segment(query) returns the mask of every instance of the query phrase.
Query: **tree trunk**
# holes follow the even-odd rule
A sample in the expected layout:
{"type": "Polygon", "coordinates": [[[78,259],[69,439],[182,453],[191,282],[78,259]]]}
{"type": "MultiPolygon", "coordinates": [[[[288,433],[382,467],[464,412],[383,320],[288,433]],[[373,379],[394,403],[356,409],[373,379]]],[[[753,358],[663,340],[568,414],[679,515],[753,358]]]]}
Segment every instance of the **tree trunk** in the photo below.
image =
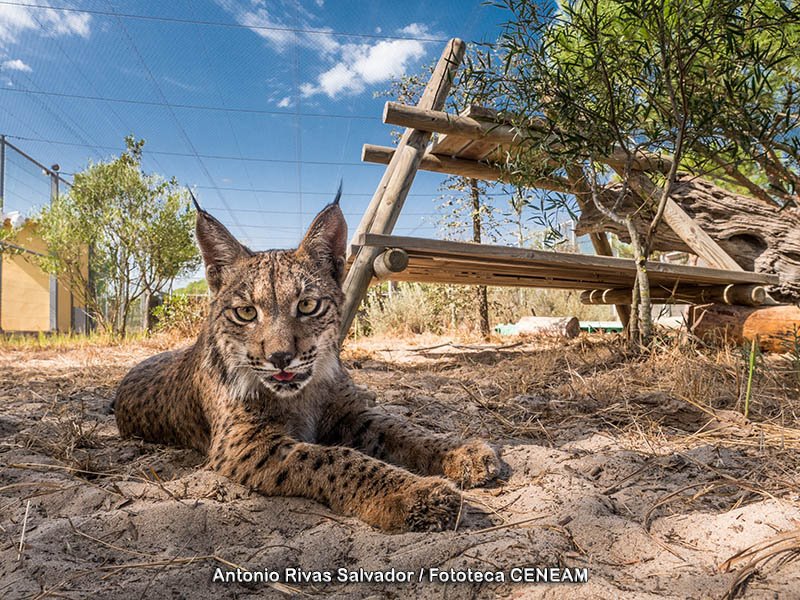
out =
{"type": "Polygon", "coordinates": [[[155,309],[163,304],[163,294],[156,292],[158,293],[147,293],[142,301],[146,303],[145,326],[145,331],[150,332],[154,330],[160,320],[155,316],[154,311],[155,309]]]}
{"type": "Polygon", "coordinates": [[[741,345],[756,338],[760,348],[765,351],[780,352],[800,352],[800,308],[794,305],[783,305],[764,307],[749,307],[732,305],[713,304],[689,307],[688,322],[691,331],[699,338],[714,342],[725,342],[741,345]]]}
{"type": "MultiPolygon", "coordinates": [[[[744,270],[777,274],[781,279],[781,284],[767,287],[770,294],[779,301],[794,302],[800,299],[800,209],[788,207],[782,210],[761,200],[731,192],[702,179],[684,175],[675,184],[671,196],[744,270]]],[[[608,231],[616,234],[626,242],[631,238],[623,225],[608,221],[592,204],[586,204],[575,229],[579,235],[600,231],[608,231]]],[[[665,226],[660,228],[652,243],[652,250],[674,250],[692,252],[671,229],[665,226]]],[[[628,215],[640,209],[641,200],[631,192],[616,212],[628,215]]],[[[635,219],[637,230],[643,234],[653,216],[644,208],[635,219]]],[[[603,204],[610,207],[617,198],[616,185],[605,190],[601,197],[603,204]]]]}
{"type": "MultiPolygon", "coordinates": [[[[487,287],[483,285],[476,286],[478,319],[480,332],[483,338],[488,340],[490,336],[490,328],[487,287]]],[[[480,191],[477,180],[471,178],[470,183],[471,190],[473,242],[481,243],[482,236],[481,235],[480,191]]]]}

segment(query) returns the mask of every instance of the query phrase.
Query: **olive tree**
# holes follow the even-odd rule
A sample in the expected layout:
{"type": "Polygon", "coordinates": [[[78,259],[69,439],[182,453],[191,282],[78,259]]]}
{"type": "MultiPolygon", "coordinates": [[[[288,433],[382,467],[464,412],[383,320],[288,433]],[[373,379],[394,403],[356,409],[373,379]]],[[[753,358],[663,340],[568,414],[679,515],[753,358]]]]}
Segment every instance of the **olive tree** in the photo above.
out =
{"type": "Polygon", "coordinates": [[[194,216],[185,193],[176,182],[142,172],[141,161],[144,141],[128,137],[125,151],[114,159],[91,164],[74,177],[74,184],[68,192],[43,209],[39,217],[39,230],[50,251],[41,261],[47,271],[65,280],[84,303],[90,314],[104,330],[124,336],[131,308],[138,299],[148,304],[151,296],[164,290],[176,277],[194,270],[199,265],[199,255],[193,237],[194,216]],[[100,296],[108,298],[108,310],[102,310],[100,296]]]}
{"type": "Polygon", "coordinates": [[[791,5],[771,0],[576,0],[544,5],[530,0],[506,0],[500,3],[511,15],[495,47],[472,54],[463,78],[476,98],[486,98],[510,120],[532,132],[523,153],[510,166],[510,177],[523,184],[547,173],[565,175],[574,192],[630,236],[638,272],[631,302],[635,309],[630,330],[634,343],[647,343],[651,334],[649,285],[645,263],[651,256],[667,203],[683,173],[708,176],[730,189],[743,191],[771,205],[792,206],[800,190],[800,158],[798,90],[800,63],[796,49],[800,36],[800,17],[791,5]],[[639,170],[636,162],[654,157],[664,168],[639,170]],[[637,198],[631,210],[630,196],[637,198]]]}

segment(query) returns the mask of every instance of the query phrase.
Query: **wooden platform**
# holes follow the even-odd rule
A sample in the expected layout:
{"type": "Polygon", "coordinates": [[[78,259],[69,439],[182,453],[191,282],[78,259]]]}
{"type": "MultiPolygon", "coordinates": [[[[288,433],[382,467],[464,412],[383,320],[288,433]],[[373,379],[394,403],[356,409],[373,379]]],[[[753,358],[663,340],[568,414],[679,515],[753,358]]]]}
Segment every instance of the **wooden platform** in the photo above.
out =
{"type": "MultiPolygon", "coordinates": [[[[348,272],[342,288],[345,294],[340,340],[344,340],[370,285],[376,278],[406,281],[588,290],[590,303],[603,303],[614,296],[619,317],[626,324],[630,314],[628,301],[637,273],[632,260],[612,258],[612,247],[604,231],[592,231],[588,236],[597,255],[583,255],[395,236],[391,235],[418,169],[490,181],[502,181],[509,177],[507,167],[521,150],[531,153],[541,142],[557,148],[561,136],[536,116],[518,123],[488,108],[473,106],[459,115],[442,111],[466,49],[462,40],[454,38],[448,42],[416,106],[410,106],[395,102],[386,102],[382,122],[406,128],[396,147],[364,145],[361,160],[388,165],[355,232],[348,253],[348,272]]],[[[747,272],[671,198],[665,200],[663,220],[685,246],[713,269],[653,262],[647,264],[653,298],[684,302],[713,301],[731,302],[738,298],[757,304],[767,293],[761,286],[779,284],[778,276],[747,272]]],[[[590,193],[582,166],[542,157],[540,174],[525,181],[527,186],[574,195],[581,212],[588,208],[590,193]]],[[[633,156],[613,150],[610,155],[596,159],[619,173],[644,172],[662,174],[670,170],[672,159],[639,151],[633,156]]],[[[631,190],[646,204],[661,192],[648,177],[631,178],[631,190]]]]}
{"type": "MultiPolygon", "coordinates": [[[[633,260],[601,256],[574,254],[509,247],[367,233],[359,235],[354,241],[351,256],[362,248],[373,248],[382,252],[389,249],[403,249],[408,255],[409,261],[406,269],[391,276],[391,280],[404,281],[503,286],[554,288],[584,290],[599,288],[631,288],[634,282],[636,270],[633,260]]],[[[652,286],[673,287],[678,285],[705,286],[735,284],[779,284],[779,276],[742,271],[734,272],[727,270],[653,262],[649,262],[647,266],[652,286]]]]}

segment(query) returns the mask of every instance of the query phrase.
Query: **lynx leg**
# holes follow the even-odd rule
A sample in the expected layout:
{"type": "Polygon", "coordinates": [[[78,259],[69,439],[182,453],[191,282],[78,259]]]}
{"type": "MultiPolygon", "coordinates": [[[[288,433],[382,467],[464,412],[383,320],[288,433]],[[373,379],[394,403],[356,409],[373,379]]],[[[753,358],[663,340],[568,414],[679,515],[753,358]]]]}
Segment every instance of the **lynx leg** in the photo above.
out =
{"type": "Polygon", "coordinates": [[[185,379],[186,375],[180,371],[177,353],[167,352],[152,357],[133,368],[124,378],[117,389],[113,405],[117,425],[122,437],[138,437],[151,442],[190,447],[202,452],[206,451],[210,437],[210,428],[204,414],[195,398],[177,386],[168,384],[170,380],[179,381],[185,379]]]}
{"type": "Polygon", "coordinates": [[[445,480],[434,477],[420,477],[349,448],[324,446],[299,442],[279,432],[251,426],[235,425],[213,443],[209,457],[210,466],[231,479],[250,486],[267,495],[296,496],[312,499],[329,506],[334,512],[356,516],[371,525],[390,532],[440,530],[453,527],[461,501],[459,493],[445,480]]]}
{"type": "Polygon", "coordinates": [[[434,434],[369,404],[360,397],[337,403],[328,420],[327,428],[319,434],[321,443],[346,445],[360,450],[369,455],[391,463],[404,466],[413,471],[425,475],[443,475],[467,488],[485,484],[496,478],[500,471],[500,462],[496,451],[487,444],[479,440],[461,441],[453,437],[434,434]]]}

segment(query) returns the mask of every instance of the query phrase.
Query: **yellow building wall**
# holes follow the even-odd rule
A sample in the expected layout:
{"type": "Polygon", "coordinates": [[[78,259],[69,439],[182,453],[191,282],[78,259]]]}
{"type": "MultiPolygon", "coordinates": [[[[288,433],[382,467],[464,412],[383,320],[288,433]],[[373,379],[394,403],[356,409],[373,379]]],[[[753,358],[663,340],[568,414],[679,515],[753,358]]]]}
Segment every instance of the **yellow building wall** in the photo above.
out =
{"type": "MultiPolygon", "coordinates": [[[[3,253],[2,258],[2,277],[0,281],[0,329],[7,332],[21,332],[50,331],[50,276],[37,265],[34,256],[29,254],[13,254],[3,253]]],[[[59,332],[67,332],[71,331],[72,307],[80,305],[80,294],[71,296],[69,287],[59,281],[58,290],[57,324],[59,332]]],[[[35,224],[29,222],[18,233],[13,241],[17,245],[32,251],[43,254],[48,251],[44,242],[35,231],[35,224]]],[[[86,267],[88,273],[88,259],[86,267]]]]}
{"type": "Polygon", "coordinates": [[[50,327],[49,294],[49,276],[37,266],[20,255],[9,256],[4,253],[2,267],[2,303],[0,307],[0,327],[4,331],[48,331],[50,327]]]}

